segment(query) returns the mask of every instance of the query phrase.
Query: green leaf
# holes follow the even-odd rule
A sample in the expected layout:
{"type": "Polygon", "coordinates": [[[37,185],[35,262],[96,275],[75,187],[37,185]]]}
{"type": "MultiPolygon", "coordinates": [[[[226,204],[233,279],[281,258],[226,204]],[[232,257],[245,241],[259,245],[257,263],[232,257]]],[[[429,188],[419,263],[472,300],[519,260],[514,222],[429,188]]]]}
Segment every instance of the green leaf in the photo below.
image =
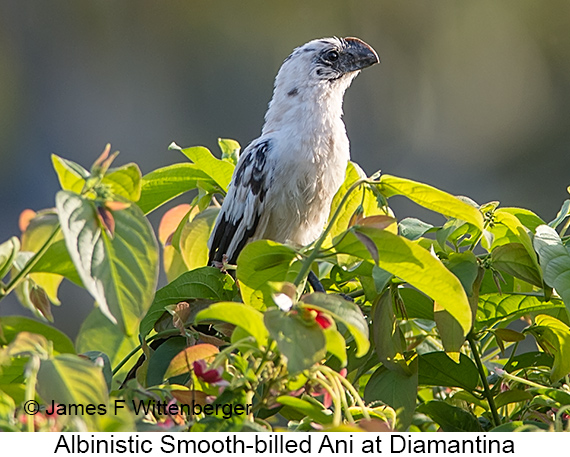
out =
{"type": "Polygon", "coordinates": [[[548,224],[551,228],[556,229],[570,214],[570,199],[568,199],[564,201],[564,202],[555,219],[548,223],[548,224]]]}
{"type": "MultiPolygon", "coordinates": [[[[353,191],[348,198],[341,213],[337,217],[330,229],[327,238],[323,244],[324,248],[330,247],[335,237],[349,228],[349,223],[356,210],[363,203],[363,186],[353,191]]],[[[329,215],[329,223],[336,212],[349,188],[357,181],[366,176],[354,162],[348,162],[345,175],[345,179],[333,198],[329,215]]]]}
{"type": "MultiPolygon", "coordinates": [[[[50,359],[41,361],[37,377],[37,391],[41,398],[49,405],[52,401],[64,405],[76,404],[85,406],[90,404],[97,405],[107,405],[108,401],[107,387],[101,369],[83,358],[69,354],[62,354],[50,359]]],[[[93,420],[93,416],[85,414],[80,417],[87,421],[93,420]]]]}
{"type": "Polygon", "coordinates": [[[115,229],[113,238],[109,237],[106,231],[101,229],[93,202],[72,192],[61,191],[56,194],[56,204],[61,227],[69,254],[86,289],[95,299],[104,315],[113,322],[117,323],[124,334],[132,334],[151,303],[157,281],[158,271],[158,245],[151,226],[137,206],[133,205],[121,211],[114,211],[115,229]]]}
{"type": "Polygon", "coordinates": [[[235,166],[238,163],[241,146],[238,142],[232,139],[226,139],[218,138],[218,144],[222,153],[222,160],[225,160],[231,163],[235,166]]]}
{"type": "Polygon", "coordinates": [[[459,279],[467,295],[471,297],[473,290],[473,286],[478,274],[478,263],[474,254],[470,251],[460,253],[452,252],[449,255],[448,259],[443,262],[446,267],[459,279]]]}
{"type": "Polygon", "coordinates": [[[231,180],[235,166],[231,162],[227,161],[221,160],[213,156],[211,152],[206,148],[201,146],[179,149],[178,147],[171,145],[170,149],[178,149],[196,165],[201,170],[207,175],[219,186],[219,190],[225,194],[231,180]]]}
{"type": "Polygon", "coordinates": [[[433,306],[433,300],[417,290],[412,288],[406,288],[400,287],[398,291],[404,303],[407,315],[410,319],[414,318],[425,319],[433,321],[434,319],[433,306]]]}
{"type": "Polygon", "coordinates": [[[287,366],[289,373],[293,375],[310,368],[315,364],[322,360],[326,355],[326,339],[323,331],[320,326],[313,321],[311,322],[305,321],[298,313],[285,313],[279,309],[273,308],[265,312],[263,319],[271,337],[277,344],[278,349],[287,361],[287,366]]]}
{"type": "Polygon", "coordinates": [[[534,431],[549,431],[549,425],[544,423],[533,421],[513,421],[501,425],[492,429],[491,432],[514,432],[523,431],[527,432],[534,431]]]}
{"type": "Polygon", "coordinates": [[[231,301],[238,292],[233,279],[229,274],[223,273],[218,269],[211,267],[203,267],[183,274],[167,285],[157,291],[151,306],[141,322],[140,327],[140,334],[141,338],[145,338],[151,331],[155,323],[162,315],[165,311],[166,306],[174,304],[193,298],[197,298],[210,299],[220,301],[231,301]]]}
{"type": "Polygon", "coordinates": [[[141,195],[142,175],[138,165],[131,163],[117,168],[109,169],[103,179],[101,183],[108,185],[115,196],[120,196],[134,202],[138,201],[141,195]]]}
{"type": "Polygon", "coordinates": [[[196,268],[206,266],[208,261],[208,250],[207,243],[217,216],[219,212],[219,208],[212,207],[205,210],[196,215],[191,221],[186,223],[181,231],[180,240],[180,250],[185,263],[190,271],[196,268]]]}
{"type": "Polygon", "coordinates": [[[432,400],[417,407],[417,411],[427,415],[440,425],[441,429],[445,432],[481,432],[483,431],[477,419],[474,415],[463,409],[451,405],[443,401],[432,400]]]}
{"type": "Polygon", "coordinates": [[[259,240],[248,244],[239,255],[237,262],[237,278],[240,283],[240,290],[244,303],[261,310],[265,309],[267,305],[274,303],[271,297],[274,292],[270,282],[293,282],[300,268],[300,262],[294,262],[298,255],[292,248],[269,240],[259,240]]]}
{"type": "Polygon", "coordinates": [[[516,355],[510,359],[508,363],[504,366],[504,370],[510,373],[516,372],[528,368],[546,367],[551,369],[554,361],[553,357],[546,353],[541,351],[536,351],[532,352],[528,352],[516,355]]]}
{"type": "Polygon", "coordinates": [[[466,390],[472,392],[477,388],[479,380],[479,374],[476,365],[465,354],[460,354],[458,363],[454,362],[445,352],[432,352],[419,355],[419,384],[423,385],[453,387],[458,387],[466,390]]]}
{"type": "MultiPolygon", "coordinates": [[[[151,353],[146,374],[146,380],[147,386],[156,386],[162,384],[165,379],[165,374],[173,358],[187,347],[187,339],[184,337],[179,336],[169,338],[161,344],[158,347],[155,351],[151,353]]],[[[186,375],[185,379],[189,379],[186,375]]]]}
{"type": "Polygon", "coordinates": [[[519,318],[524,315],[534,312],[557,308],[565,307],[561,300],[552,298],[549,302],[543,298],[535,295],[513,294],[501,294],[495,293],[480,295],[475,324],[475,329],[480,330],[485,327],[490,327],[500,322],[508,322],[519,318]]]}
{"type": "Polygon", "coordinates": [[[557,232],[546,225],[541,225],[536,229],[536,233],[534,239],[534,246],[539,256],[545,283],[556,290],[564,302],[568,310],[570,310],[570,251],[568,247],[564,246],[557,232]]]}
{"type": "Polygon", "coordinates": [[[390,370],[399,372],[403,375],[409,376],[411,373],[408,367],[403,354],[406,349],[406,344],[404,336],[400,328],[397,324],[392,302],[392,296],[390,290],[386,290],[373,305],[373,314],[372,323],[374,345],[379,361],[390,370]]]}
{"type": "Polygon", "coordinates": [[[127,335],[117,331],[116,325],[103,315],[99,308],[93,308],[81,325],[76,341],[77,351],[81,353],[92,351],[100,351],[105,353],[108,357],[113,367],[117,365],[137,346],[139,342],[136,335],[127,335]]]}
{"type": "Polygon", "coordinates": [[[414,218],[404,218],[398,223],[399,233],[402,236],[412,241],[417,240],[434,227],[433,225],[424,222],[418,219],[414,218]]]}
{"type": "Polygon", "coordinates": [[[74,345],[70,339],[65,334],[53,327],[44,323],[26,317],[18,316],[2,316],[0,319],[0,335],[4,335],[0,341],[7,344],[13,341],[20,331],[24,330],[30,333],[42,335],[53,344],[53,349],[55,354],[62,353],[75,353],[74,345]]]}
{"type": "Polygon", "coordinates": [[[55,275],[59,275],[65,277],[76,284],[82,287],[82,281],[72,261],[67,249],[64,238],[59,240],[54,242],[31,269],[31,273],[51,273],[55,275]]]}
{"type": "Polygon", "coordinates": [[[570,373],[570,328],[565,324],[559,320],[551,316],[545,315],[538,315],[535,320],[535,324],[525,330],[533,335],[543,350],[554,357],[554,364],[551,371],[550,378],[553,383],[570,373]]]}
{"type": "Polygon", "coordinates": [[[533,259],[529,255],[527,249],[520,243],[509,243],[497,247],[493,249],[491,257],[493,267],[504,272],[538,287],[542,287],[542,275],[540,270],[533,259]]]}
{"type": "Polygon", "coordinates": [[[492,248],[493,250],[498,246],[506,244],[509,242],[516,242],[523,245],[536,269],[539,270],[538,259],[529,235],[530,230],[524,226],[520,220],[514,215],[502,209],[498,209],[494,214],[494,223],[493,227],[489,229],[495,236],[492,248]],[[503,238],[496,236],[501,227],[506,227],[508,230],[503,238]]]}
{"type": "Polygon", "coordinates": [[[402,431],[407,430],[412,421],[413,416],[416,408],[416,403],[418,383],[418,368],[417,359],[410,364],[413,375],[409,376],[405,376],[395,371],[391,371],[382,365],[372,374],[365,387],[364,394],[364,398],[367,403],[375,401],[380,401],[392,407],[396,412],[397,417],[396,424],[397,430],[402,431]]]}
{"type": "Polygon", "coordinates": [[[500,408],[508,404],[522,402],[530,400],[533,398],[533,395],[528,391],[517,389],[513,389],[503,392],[499,393],[495,398],[495,403],[497,408],[500,408]]]}
{"type": "Polygon", "coordinates": [[[14,236],[5,242],[0,245],[0,280],[8,273],[17,255],[20,250],[20,242],[18,238],[14,236]]]}
{"type": "Polygon", "coordinates": [[[359,307],[354,303],[346,300],[339,296],[320,293],[312,293],[302,297],[301,308],[305,304],[312,308],[325,312],[331,315],[335,321],[340,322],[344,324],[355,340],[357,345],[356,357],[361,357],[367,353],[370,345],[369,340],[369,331],[367,322],[359,307]]]}
{"type": "Polygon", "coordinates": [[[403,195],[418,204],[424,207],[449,217],[455,218],[472,224],[482,232],[484,223],[483,216],[479,210],[473,206],[452,195],[428,185],[403,178],[387,175],[381,175],[379,187],[381,191],[386,197],[390,197],[394,195],[403,195]]]}
{"type": "Polygon", "coordinates": [[[147,214],[181,194],[193,189],[197,187],[198,182],[211,181],[211,178],[195,164],[182,163],[172,165],[155,170],[146,175],[142,179],[141,196],[137,203],[143,213],[147,214]]]}
{"type": "Polygon", "coordinates": [[[326,346],[327,352],[331,354],[337,358],[340,363],[341,368],[342,367],[346,366],[348,360],[346,348],[346,343],[345,339],[341,333],[335,328],[332,326],[324,330],[326,341],[326,346]]]}
{"type": "Polygon", "coordinates": [[[259,345],[266,345],[268,336],[267,330],[264,325],[263,314],[255,309],[241,303],[233,302],[220,302],[212,305],[198,313],[196,317],[196,322],[212,319],[230,323],[240,327],[245,330],[256,339],[259,345]]]}
{"type": "Polygon", "coordinates": [[[407,282],[433,299],[459,323],[464,337],[469,331],[472,324],[472,314],[468,299],[459,279],[444,266],[439,259],[433,257],[429,251],[400,236],[395,235],[387,231],[364,227],[352,228],[337,245],[335,251],[348,254],[364,259],[370,259],[370,254],[364,245],[352,232],[356,230],[373,241],[378,251],[378,266],[407,282]]]}
{"type": "Polygon", "coordinates": [[[282,395],[276,398],[276,401],[281,404],[289,407],[299,412],[304,416],[309,417],[316,422],[323,425],[332,423],[333,417],[331,413],[327,414],[327,411],[308,401],[300,398],[282,395]]]}
{"type": "Polygon", "coordinates": [[[62,158],[52,153],[52,163],[57,175],[62,190],[68,190],[76,193],[80,193],[84,187],[85,181],[90,175],[90,173],[77,163],[62,158]]]}

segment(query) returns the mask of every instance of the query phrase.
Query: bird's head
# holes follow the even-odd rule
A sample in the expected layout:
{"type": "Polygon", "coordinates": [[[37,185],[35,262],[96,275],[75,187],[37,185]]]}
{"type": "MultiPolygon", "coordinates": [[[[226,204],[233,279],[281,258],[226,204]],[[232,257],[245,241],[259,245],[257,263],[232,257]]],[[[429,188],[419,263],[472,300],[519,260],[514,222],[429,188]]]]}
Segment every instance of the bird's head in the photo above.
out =
{"type": "MultiPolygon", "coordinates": [[[[276,80],[276,84],[309,86],[340,83],[347,86],[357,74],[361,70],[379,62],[378,55],[371,46],[357,38],[339,38],[333,37],[313,40],[295,49],[292,53],[283,63],[276,80]]],[[[296,87],[284,88],[289,91],[294,90],[296,87]]]]}

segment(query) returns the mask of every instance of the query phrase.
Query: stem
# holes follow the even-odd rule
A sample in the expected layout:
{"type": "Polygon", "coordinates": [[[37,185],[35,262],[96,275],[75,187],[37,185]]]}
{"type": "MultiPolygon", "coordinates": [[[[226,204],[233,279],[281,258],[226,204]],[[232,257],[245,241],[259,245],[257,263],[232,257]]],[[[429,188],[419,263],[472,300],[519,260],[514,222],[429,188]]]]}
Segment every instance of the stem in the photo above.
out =
{"type": "Polygon", "coordinates": [[[352,185],[346,192],[324,231],[314,244],[311,252],[305,259],[297,276],[294,281],[295,286],[299,286],[301,282],[305,279],[310,269],[313,262],[318,258],[321,247],[332,228],[342,209],[351,193],[357,188],[363,184],[368,183],[376,183],[378,182],[368,179],[361,179],[352,184],[352,185]]]}
{"type": "Polygon", "coordinates": [[[478,369],[483,386],[484,390],[484,394],[487,400],[493,417],[494,425],[497,426],[501,424],[501,420],[496,407],[493,396],[490,390],[487,380],[484,368],[479,354],[477,348],[475,341],[471,333],[467,336],[467,340],[469,344],[478,369]]]}
{"type": "Polygon", "coordinates": [[[321,370],[325,369],[325,371],[329,371],[333,373],[344,387],[348,390],[362,411],[363,416],[367,419],[370,419],[370,414],[369,416],[368,410],[354,386],[345,378],[339,375],[333,370],[330,367],[324,366],[320,368],[321,370]]]}
{"type": "Polygon", "coordinates": [[[0,300],[6,296],[13,291],[28,274],[32,269],[38,261],[52,244],[55,238],[59,233],[61,228],[58,223],[54,230],[39,250],[34,255],[14,277],[6,287],[4,291],[0,292],[0,300]]]}
{"type": "MultiPolygon", "coordinates": [[[[25,390],[25,394],[26,402],[32,402],[35,398],[37,378],[37,374],[39,370],[40,360],[37,355],[32,355],[28,364],[27,370],[28,372],[27,376],[27,380],[25,390]]],[[[35,432],[34,414],[27,414],[27,432],[35,432]]]]}
{"type": "MultiPolygon", "coordinates": [[[[113,369],[112,374],[114,377],[117,373],[130,359],[133,356],[142,349],[142,343],[141,343],[122,359],[117,366],[113,369]]],[[[170,329],[156,334],[148,338],[146,341],[147,345],[155,339],[167,336],[175,335],[180,333],[180,329],[170,329]]]]}

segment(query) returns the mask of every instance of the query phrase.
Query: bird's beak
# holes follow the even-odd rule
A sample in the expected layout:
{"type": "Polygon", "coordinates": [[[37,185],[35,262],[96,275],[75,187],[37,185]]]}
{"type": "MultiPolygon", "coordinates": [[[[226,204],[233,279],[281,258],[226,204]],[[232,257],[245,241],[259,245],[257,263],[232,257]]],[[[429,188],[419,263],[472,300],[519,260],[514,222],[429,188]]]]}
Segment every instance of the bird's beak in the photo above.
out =
{"type": "Polygon", "coordinates": [[[380,60],[375,50],[369,45],[363,41],[357,38],[350,37],[345,39],[348,45],[345,50],[343,58],[342,67],[343,71],[347,73],[363,69],[378,63],[380,60]]]}

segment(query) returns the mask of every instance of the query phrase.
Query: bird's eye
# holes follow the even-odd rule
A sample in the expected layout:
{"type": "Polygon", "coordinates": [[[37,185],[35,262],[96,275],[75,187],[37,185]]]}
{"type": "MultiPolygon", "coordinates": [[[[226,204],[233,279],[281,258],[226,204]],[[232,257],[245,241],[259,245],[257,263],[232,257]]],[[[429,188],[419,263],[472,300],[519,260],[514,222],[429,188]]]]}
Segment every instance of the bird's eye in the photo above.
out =
{"type": "Polygon", "coordinates": [[[325,58],[326,56],[326,60],[333,62],[337,61],[339,58],[339,54],[337,51],[333,50],[332,50],[328,52],[327,51],[325,58]]]}

